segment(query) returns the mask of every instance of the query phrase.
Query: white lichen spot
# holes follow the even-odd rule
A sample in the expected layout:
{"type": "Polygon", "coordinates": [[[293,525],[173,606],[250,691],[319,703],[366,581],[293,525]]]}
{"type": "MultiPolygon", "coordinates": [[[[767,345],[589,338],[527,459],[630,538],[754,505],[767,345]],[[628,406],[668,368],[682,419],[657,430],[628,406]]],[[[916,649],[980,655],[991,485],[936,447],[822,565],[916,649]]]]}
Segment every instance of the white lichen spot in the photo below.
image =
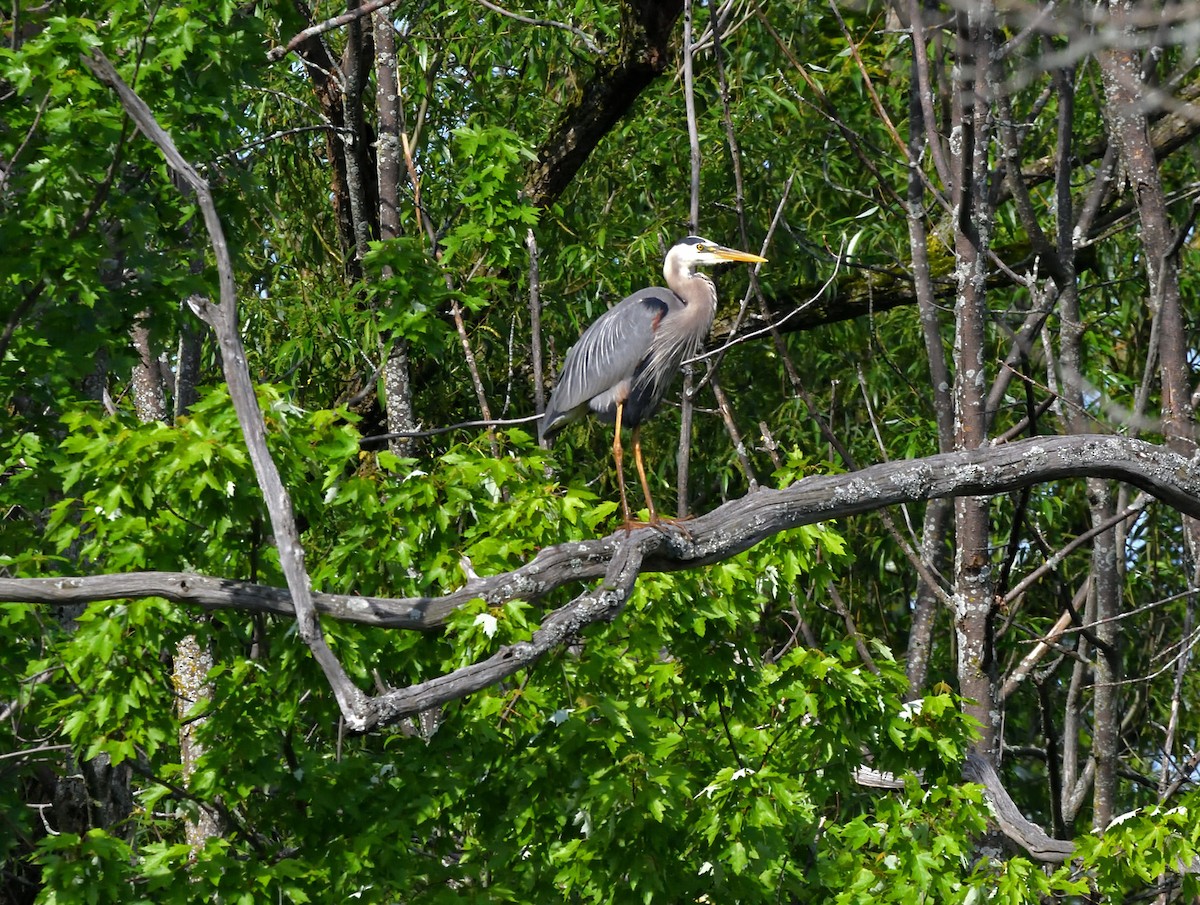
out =
{"type": "Polygon", "coordinates": [[[930,478],[930,469],[926,466],[920,466],[900,472],[891,477],[891,483],[907,496],[916,498],[922,495],[930,478]]]}
{"type": "Polygon", "coordinates": [[[346,598],[344,606],[347,610],[352,612],[367,613],[372,609],[371,603],[363,597],[356,596],[346,598]]]}

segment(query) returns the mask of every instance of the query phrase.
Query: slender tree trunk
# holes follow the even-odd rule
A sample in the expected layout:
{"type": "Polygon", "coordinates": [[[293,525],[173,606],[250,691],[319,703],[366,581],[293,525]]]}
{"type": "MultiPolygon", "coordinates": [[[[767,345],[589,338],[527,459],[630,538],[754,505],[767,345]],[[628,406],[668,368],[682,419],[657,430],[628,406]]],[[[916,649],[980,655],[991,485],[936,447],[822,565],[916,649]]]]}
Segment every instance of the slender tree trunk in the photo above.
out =
{"type": "MultiPolygon", "coordinates": [[[[693,67],[692,1],[683,0],[683,52],[685,110],[690,153],[689,232],[694,234],[699,231],[701,153],[695,103],[693,67]]],[[[677,500],[676,518],[685,519],[690,514],[689,494],[692,429],[694,414],[694,372],[691,366],[684,366],[680,437],[676,458],[677,500]]]]}
{"type": "MultiPolygon", "coordinates": [[[[914,53],[910,76],[909,115],[909,175],[907,195],[907,214],[914,284],[934,395],[934,408],[940,453],[954,448],[954,401],[951,391],[951,379],[942,341],[940,310],[935,298],[928,256],[928,239],[924,214],[925,181],[920,168],[926,151],[931,145],[929,131],[934,125],[926,121],[925,114],[934,107],[923,95],[929,79],[921,77],[924,54],[914,53]]],[[[940,602],[937,590],[918,577],[906,662],[910,697],[919,697],[925,683],[937,614],[940,602]]],[[[949,501],[937,500],[927,504],[922,528],[921,555],[931,575],[946,574],[949,559],[947,542],[953,508],[949,501]]],[[[921,21],[920,0],[909,4],[914,41],[926,42],[921,21]]]]}
{"type": "Polygon", "coordinates": [[[131,331],[131,338],[138,355],[138,361],[133,370],[131,377],[132,392],[135,410],[140,421],[147,423],[153,421],[167,421],[169,413],[167,406],[163,375],[158,360],[154,355],[150,345],[149,330],[142,319],[148,316],[149,312],[143,312],[131,331]]]}
{"type": "MultiPolygon", "coordinates": [[[[1186,330],[1181,303],[1177,244],[1169,217],[1165,195],[1151,139],[1147,114],[1148,93],[1141,77],[1141,61],[1134,51],[1117,46],[1098,53],[1107,104],[1107,123],[1112,143],[1118,147],[1120,160],[1129,181],[1139,219],[1142,256],[1148,274],[1149,304],[1158,338],[1157,351],[1161,397],[1162,430],[1169,447],[1186,456],[1196,451],[1186,330]]],[[[1115,661],[1114,652],[1098,652],[1096,708],[1098,718],[1102,702],[1115,727],[1105,734],[1106,751],[1100,752],[1100,737],[1096,738],[1095,824],[1102,828],[1114,816],[1117,703],[1108,701],[1114,671],[1107,670],[1106,653],[1115,661]]],[[[1200,521],[1184,517],[1183,522],[1188,555],[1188,577],[1192,590],[1199,584],[1197,570],[1200,566],[1200,521]]],[[[1163,776],[1170,774],[1175,742],[1173,713],[1164,743],[1163,776]]],[[[1126,35],[1133,32],[1126,24],[1127,6],[1115,0],[1108,6],[1114,22],[1126,35]]],[[[1182,670],[1187,658],[1186,650],[1180,654],[1182,670]]]]}
{"type": "MultiPolygon", "coordinates": [[[[1195,450],[1194,424],[1188,375],[1186,330],[1181,305],[1177,250],[1151,139],[1138,57],[1132,50],[1114,49],[1102,52],[1099,56],[1108,105],[1109,130],[1130,183],[1141,227],[1140,235],[1145,254],[1143,259],[1148,272],[1151,309],[1158,321],[1160,376],[1164,433],[1171,449],[1188,456],[1195,450]]],[[[1116,21],[1121,21],[1120,4],[1111,6],[1116,21]]]]}
{"type": "MultiPolygon", "coordinates": [[[[906,662],[906,675],[908,682],[907,698],[911,700],[921,697],[926,683],[935,627],[941,601],[936,589],[919,576],[910,628],[906,662]]],[[[934,500],[927,503],[922,529],[920,556],[933,575],[943,575],[949,570],[949,553],[948,536],[954,509],[948,500],[934,500]]]]}
{"type": "MultiPolygon", "coordinates": [[[[361,276],[361,263],[367,252],[371,234],[371,215],[367,201],[366,174],[363,164],[367,135],[363,118],[362,97],[366,76],[364,36],[361,19],[356,19],[347,26],[347,42],[343,56],[342,68],[344,83],[343,102],[345,123],[348,134],[348,146],[346,152],[347,189],[351,210],[354,246],[357,266],[355,272],[361,276]]],[[[351,9],[360,5],[356,2],[351,4],[351,9]]]]}
{"type": "MultiPolygon", "coordinates": [[[[337,65],[329,53],[328,46],[320,37],[312,37],[296,48],[303,61],[322,115],[329,126],[325,133],[325,148],[330,164],[329,171],[331,200],[337,225],[339,245],[344,258],[346,275],[352,279],[358,276],[355,248],[355,227],[350,205],[347,170],[348,171],[344,96],[339,80],[334,77],[337,65]]],[[[302,20],[314,19],[314,12],[301,0],[292,0],[302,20]]]]}
{"type": "MultiPolygon", "coordinates": [[[[376,54],[376,107],[378,128],[377,151],[377,165],[379,196],[379,223],[380,239],[385,241],[401,235],[399,191],[402,169],[402,150],[400,130],[400,99],[395,38],[390,8],[373,13],[374,39],[376,54]]],[[[415,431],[416,425],[408,341],[403,336],[384,337],[385,360],[383,368],[384,404],[389,434],[415,431]]],[[[395,438],[388,443],[391,451],[398,455],[407,455],[411,448],[411,439],[395,438]]]]}
{"type": "MultiPolygon", "coordinates": [[[[1120,664],[1116,654],[1118,634],[1114,619],[1119,608],[1120,582],[1114,529],[1099,534],[1092,543],[1091,567],[1087,580],[1089,624],[1095,624],[1094,635],[1100,648],[1096,651],[1092,705],[1091,746],[1093,769],[1093,828],[1105,828],[1114,815],[1120,713],[1117,693],[1120,664]]],[[[1073,241],[1073,200],[1069,191],[1072,174],[1071,123],[1073,116],[1074,79],[1065,70],[1056,76],[1060,109],[1059,135],[1057,148],[1056,201],[1058,244],[1054,253],[1058,264],[1055,276],[1059,290],[1061,391],[1065,404],[1059,409],[1063,429],[1068,432],[1087,431],[1083,370],[1085,357],[1083,316],[1080,308],[1073,241]]],[[[1063,775],[1071,780],[1062,784],[1062,797],[1069,795],[1078,777],[1079,730],[1083,722],[1076,713],[1066,724],[1073,731],[1063,733],[1063,775]]],[[[1090,520],[1093,527],[1105,523],[1116,510],[1108,482],[1094,478],[1087,481],[1090,520]]],[[[1082,695],[1075,693],[1071,706],[1083,708],[1082,695]]]]}
{"type": "MultiPolygon", "coordinates": [[[[128,819],[133,810],[131,765],[127,762],[114,767],[109,756],[105,753],[84,761],[71,752],[66,756],[63,774],[54,777],[53,796],[55,831],[59,833],[73,833],[81,836],[96,828],[111,830],[124,824],[132,832],[128,819]]],[[[139,361],[131,375],[132,396],[137,406],[156,411],[166,411],[158,364],[151,353],[148,330],[139,320],[131,331],[131,340],[138,353],[139,361]]],[[[89,395],[109,406],[107,355],[102,351],[96,355],[96,367],[84,384],[89,395]]],[[[57,608],[55,619],[68,634],[77,631],[77,618],[87,605],[71,605],[57,608]]]]}
{"type": "MultiPolygon", "coordinates": [[[[207,717],[188,719],[188,712],[200,701],[213,699],[213,687],[206,679],[214,664],[211,649],[190,633],[177,643],[174,654],[172,681],[175,692],[175,706],[180,721],[179,738],[183,785],[188,787],[206,747],[197,735],[207,717]]],[[[222,835],[223,828],[216,812],[202,806],[194,818],[185,818],[185,838],[194,856],[203,848],[207,840],[222,835]]]]}
{"type": "MultiPolygon", "coordinates": [[[[55,774],[51,790],[56,833],[72,833],[82,836],[94,828],[111,830],[124,825],[127,838],[132,838],[133,827],[128,819],[133,812],[132,767],[128,761],[114,767],[108,754],[101,754],[84,761],[73,752],[68,751],[61,775],[55,774]]],[[[86,608],[86,604],[70,604],[55,608],[55,619],[65,632],[72,633],[78,629],[76,619],[86,608]]],[[[97,380],[103,384],[107,371],[101,367],[97,380]]]]}
{"type": "MultiPolygon", "coordinates": [[[[955,252],[957,275],[955,354],[955,448],[962,450],[980,447],[986,438],[987,424],[985,398],[986,276],[990,218],[988,184],[989,107],[990,9],[986,4],[957,14],[958,69],[955,77],[954,128],[959,141],[952,142],[953,198],[956,227],[955,252]]],[[[997,764],[1000,747],[999,719],[992,631],[994,580],[989,544],[990,532],[988,500],[983,497],[966,497],[955,500],[954,616],[958,642],[958,675],[961,694],[970,701],[966,711],[979,721],[981,735],[975,750],[997,764]]]]}
{"type": "Polygon", "coordinates": [[[400,134],[400,94],[398,76],[395,35],[389,8],[374,12],[372,18],[375,46],[377,139],[376,154],[379,194],[379,230],[382,241],[401,235],[400,221],[399,191],[402,169],[402,150],[400,134]]]}
{"type": "Polygon", "coordinates": [[[177,419],[191,408],[198,399],[198,386],[202,346],[202,333],[195,319],[189,316],[184,318],[180,330],[177,364],[175,378],[174,415],[177,419]]]}
{"type": "Polygon", "coordinates": [[[681,417],[680,436],[676,459],[677,500],[676,515],[677,519],[686,519],[690,513],[689,501],[690,457],[694,407],[691,398],[694,384],[693,373],[693,366],[684,364],[683,369],[683,383],[681,417]]]}
{"type": "MultiPolygon", "coordinates": [[[[1116,814],[1117,788],[1117,768],[1119,761],[1119,731],[1121,716],[1117,684],[1121,677],[1118,649],[1119,633],[1115,619],[1118,614],[1121,590],[1114,531],[1110,530],[1099,534],[1093,542],[1091,580],[1095,603],[1095,635],[1099,648],[1096,653],[1094,677],[1092,753],[1096,764],[1093,789],[1093,829],[1100,831],[1106,828],[1116,814]]],[[[1093,522],[1103,521],[1116,512],[1111,489],[1105,481],[1088,480],[1090,510],[1093,522]]]]}
{"type": "MultiPolygon", "coordinates": [[[[529,228],[526,235],[526,245],[529,256],[529,299],[531,363],[533,382],[535,412],[540,415],[545,412],[546,398],[543,369],[543,341],[541,323],[541,311],[542,307],[539,271],[539,250],[534,230],[529,228]]],[[[542,445],[548,445],[545,440],[542,445]]]]}

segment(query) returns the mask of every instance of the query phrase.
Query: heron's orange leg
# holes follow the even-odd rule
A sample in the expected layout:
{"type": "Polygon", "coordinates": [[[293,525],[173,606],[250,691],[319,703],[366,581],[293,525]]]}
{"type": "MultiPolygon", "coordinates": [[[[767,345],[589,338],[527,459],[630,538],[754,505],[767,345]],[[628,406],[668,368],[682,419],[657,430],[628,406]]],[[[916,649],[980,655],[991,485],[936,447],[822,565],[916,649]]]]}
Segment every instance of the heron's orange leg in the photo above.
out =
{"type": "Polygon", "coordinates": [[[649,522],[653,524],[657,523],[658,519],[649,488],[641,452],[640,439],[640,425],[634,427],[632,431],[635,462],[649,513],[649,522]]]}
{"type": "MultiPolygon", "coordinates": [[[[613,446],[613,453],[615,461],[623,516],[626,524],[632,523],[627,500],[623,471],[623,451],[621,441],[621,432],[623,409],[623,402],[618,402],[616,408],[615,428],[613,446]]],[[[635,435],[635,450],[637,449],[636,434],[635,435]]]]}

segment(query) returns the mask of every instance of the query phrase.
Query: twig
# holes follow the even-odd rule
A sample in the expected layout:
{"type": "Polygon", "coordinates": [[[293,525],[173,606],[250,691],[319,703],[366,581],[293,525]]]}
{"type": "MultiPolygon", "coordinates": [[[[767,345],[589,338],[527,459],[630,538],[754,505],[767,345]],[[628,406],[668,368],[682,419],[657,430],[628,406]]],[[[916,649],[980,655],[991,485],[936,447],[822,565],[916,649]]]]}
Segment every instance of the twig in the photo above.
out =
{"type": "MultiPolygon", "coordinates": [[[[38,685],[47,681],[58,671],[58,667],[54,667],[42,671],[27,679],[22,680],[22,684],[28,683],[34,685],[38,685]]],[[[19,698],[10,702],[2,709],[0,709],[0,723],[7,721],[17,710],[21,708],[21,701],[19,698]]]]}
{"type": "Polygon", "coordinates": [[[455,424],[424,430],[405,431],[393,432],[365,437],[360,440],[360,445],[393,439],[418,439],[430,437],[465,429],[478,428],[490,429],[496,427],[515,426],[532,422],[539,420],[542,416],[538,414],[519,418],[506,419],[475,420],[460,422],[455,424]]]}
{"type": "Polygon", "coordinates": [[[326,132],[331,131],[341,135],[347,135],[351,134],[349,129],[328,124],[304,126],[278,130],[270,134],[246,143],[223,154],[222,157],[227,159],[236,160],[238,155],[252,149],[286,137],[312,132],[326,132]]]}
{"type": "Polygon", "coordinates": [[[693,0],[684,0],[683,17],[683,64],[686,123],[689,141],[691,170],[690,187],[689,232],[696,233],[699,228],[700,180],[701,158],[695,102],[693,62],[694,50],[692,42],[693,8],[693,0]]]}
{"type": "Polygon", "coordinates": [[[907,144],[896,129],[886,108],[882,103],[876,91],[868,69],[861,57],[858,47],[845,22],[835,0],[830,0],[829,6],[840,26],[848,47],[854,59],[875,112],[904,159],[907,161],[909,150],[907,144]]]}
{"type": "MultiPolygon", "coordinates": [[[[750,270],[750,281],[731,330],[731,334],[735,334],[743,321],[751,298],[757,298],[761,305],[764,299],[757,278],[760,264],[755,264],[750,270]]],[[[760,256],[765,256],[779,223],[794,180],[794,173],[785,182],[779,202],[760,248],[760,256]]],[[[698,356],[690,361],[695,362],[715,355],[715,360],[712,366],[713,373],[719,367],[726,351],[740,341],[734,336],[724,346],[698,356]]],[[[806,308],[820,298],[830,283],[826,282],[815,296],[807,302],[799,306],[779,321],[781,323],[798,311],[806,308]]],[[[761,330],[745,338],[761,335],[761,330]]],[[[768,326],[765,330],[770,331],[773,326],[768,326]]],[[[749,241],[744,240],[743,248],[749,241]]]]}
{"type": "Polygon", "coordinates": [[[20,144],[9,158],[5,167],[0,168],[0,200],[1,202],[9,179],[16,168],[17,161],[31,141],[50,103],[51,95],[48,91],[40,103],[30,126],[20,144]]]}
{"type": "Polygon", "coordinates": [[[342,26],[349,24],[397,2],[397,0],[372,0],[358,7],[309,27],[299,32],[285,46],[277,46],[268,51],[267,58],[269,62],[277,62],[301,44],[312,38],[317,37],[342,26]]]}
{"type": "Polygon", "coordinates": [[[595,54],[601,53],[601,49],[592,37],[581,29],[569,24],[553,20],[529,18],[506,10],[486,0],[475,0],[486,8],[503,16],[528,25],[552,27],[567,31],[580,38],[589,52],[595,54]]]}
{"type": "Polygon", "coordinates": [[[765,421],[760,421],[758,426],[764,443],[763,449],[771,460],[775,469],[778,470],[783,467],[783,462],[779,454],[778,445],[765,421]]]}
{"type": "MultiPolygon", "coordinates": [[[[1183,696],[1183,683],[1187,676],[1189,656],[1195,639],[1185,645],[1182,641],[1175,672],[1175,681],[1171,683],[1171,697],[1170,716],[1166,722],[1166,732],[1163,741],[1163,771],[1158,780],[1158,791],[1159,801],[1164,801],[1171,778],[1171,761],[1175,761],[1175,738],[1180,727],[1180,714],[1183,696]]],[[[1195,623],[1196,609],[1195,597],[1189,597],[1188,602],[1183,611],[1183,636],[1187,637],[1195,623]]]]}
{"type": "Polygon", "coordinates": [[[724,345],[705,352],[689,360],[685,364],[695,363],[718,355],[722,355],[732,347],[775,331],[794,316],[817,302],[836,278],[839,272],[842,259],[839,251],[833,271],[817,292],[807,301],[799,305],[777,320],[770,323],[766,326],[730,339],[724,345]]]}
{"type": "Polygon", "coordinates": [[[1072,621],[1072,614],[1069,610],[1065,610],[1050,630],[1021,661],[1004,681],[999,693],[1000,700],[1005,700],[1015,691],[1021,682],[1025,679],[1040,660],[1050,651],[1072,621]]]}
{"type": "MultiPolygon", "coordinates": [[[[1171,705],[1171,718],[1163,751],[1168,753],[1174,745],[1174,736],[1177,729],[1179,709],[1182,705],[1179,696],[1181,692],[1180,685],[1193,649],[1200,640],[1200,628],[1195,628],[1194,617],[1194,604],[1190,601],[1181,639],[1156,655],[1155,659],[1164,655],[1170,650],[1179,650],[1162,667],[1144,676],[1104,683],[1106,686],[1117,687],[1128,685],[1147,683],[1169,671],[1172,667],[1176,667],[1176,680],[1171,705]]],[[[1092,683],[1094,687],[1101,683],[1092,683]]]]}
{"type": "Polygon", "coordinates": [[[544,413],[546,403],[542,353],[541,302],[539,270],[539,249],[533,229],[529,228],[526,235],[526,245],[529,255],[529,301],[531,344],[531,365],[533,373],[535,409],[539,416],[544,413]]]}
{"type": "Polygon", "coordinates": [[[682,520],[689,516],[689,500],[690,454],[694,407],[692,401],[695,393],[693,365],[685,361],[681,366],[683,374],[683,388],[681,398],[681,411],[680,436],[676,459],[677,472],[676,476],[677,496],[676,517],[682,520]]]}
{"type": "Polygon", "coordinates": [[[712,389],[722,418],[733,444],[734,450],[748,483],[748,489],[752,492],[759,490],[759,484],[752,465],[746,450],[745,444],[734,420],[729,402],[717,379],[715,373],[711,377],[712,389]]]}
{"type": "Polygon", "coordinates": [[[11,313],[0,335],[0,361],[2,361],[14,334],[21,321],[35,305],[45,288],[44,280],[39,282],[28,290],[21,302],[16,305],[11,313]]]}
{"type": "Polygon", "coordinates": [[[45,745],[33,748],[17,751],[4,753],[0,753],[0,761],[10,759],[15,759],[28,760],[33,755],[52,752],[67,751],[71,751],[72,745],[45,745]]]}
{"type": "MultiPolygon", "coordinates": [[[[451,311],[464,353],[465,358],[483,418],[486,423],[492,421],[490,407],[477,362],[469,338],[462,313],[462,308],[456,296],[451,301],[451,311]]],[[[494,433],[489,427],[488,436],[494,458],[500,458],[500,449],[494,433]]]]}
{"type": "Polygon", "coordinates": [[[834,604],[835,610],[842,619],[848,633],[851,638],[864,665],[873,675],[879,675],[880,671],[864,642],[861,634],[858,630],[853,617],[836,587],[831,583],[826,587],[834,604]]]}
{"type": "Polygon", "coordinates": [[[1011,605],[1023,595],[1029,588],[1046,574],[1055,569],[1071,553],[1092,539],[1128,519],[1141,513],[1154,500],[1150,495],[1142,493],[1127,508],[1080,534],[1026,576],[1006,594],[1003,601],[1005,605],[1011,605]]]}

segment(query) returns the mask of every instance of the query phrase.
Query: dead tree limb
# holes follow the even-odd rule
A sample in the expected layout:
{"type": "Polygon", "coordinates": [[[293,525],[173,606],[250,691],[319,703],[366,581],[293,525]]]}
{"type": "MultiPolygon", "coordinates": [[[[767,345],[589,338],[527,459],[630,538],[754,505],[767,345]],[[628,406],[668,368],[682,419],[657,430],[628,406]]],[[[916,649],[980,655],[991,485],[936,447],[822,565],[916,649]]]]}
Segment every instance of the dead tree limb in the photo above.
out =
{"type": "Polygon", "coordinates": [[[971,753],[963,764],[962,773],[964,779],[984,786],[986,799],[1002,832],[1024,848],[1037,860],[1049,863],[1060,863],[1068,860],[1073,856],[1075,847],[1073,842],[1051,838],[1041,828],[1024,817],[1004,787],[999,776],[987,759],[971,753]]]}
{"type": "MultiPolygon", "coordinates": [[[[998,495],[1041,483],[1087,477],[1113,478],[1137,486],[1183,513],[1200,516],[1200,470],[1196,463],[1158,445],[1116,436],[1084,434],[1033,438],[981,449],[883,463],[846,474],[808,477],[784,489],[762,489],[688,522],[688,533],[647,531],[641,571],[678,571],[723,561],[780,532],[819,521],[837,519],[898,504],[968,495],[998,495]]],[[[546,547],[527,563],[506,573],[478,578],[446,595],[400,598],[313,593],[314,604],[320,615],[375,627],[426,630],[439,629],[455,609],[476,598],[495,605],[516,599],[534,601],[570,584],[593,581],[606,575],[625,538],[624,530],[607,537],[546,547]]],[[[0,577],[0,601],[57,604],[154,597],[210,609],[294,615],[289,590],[183,572],[141,572],[91,576],[13,579],[0,577]]]]}

